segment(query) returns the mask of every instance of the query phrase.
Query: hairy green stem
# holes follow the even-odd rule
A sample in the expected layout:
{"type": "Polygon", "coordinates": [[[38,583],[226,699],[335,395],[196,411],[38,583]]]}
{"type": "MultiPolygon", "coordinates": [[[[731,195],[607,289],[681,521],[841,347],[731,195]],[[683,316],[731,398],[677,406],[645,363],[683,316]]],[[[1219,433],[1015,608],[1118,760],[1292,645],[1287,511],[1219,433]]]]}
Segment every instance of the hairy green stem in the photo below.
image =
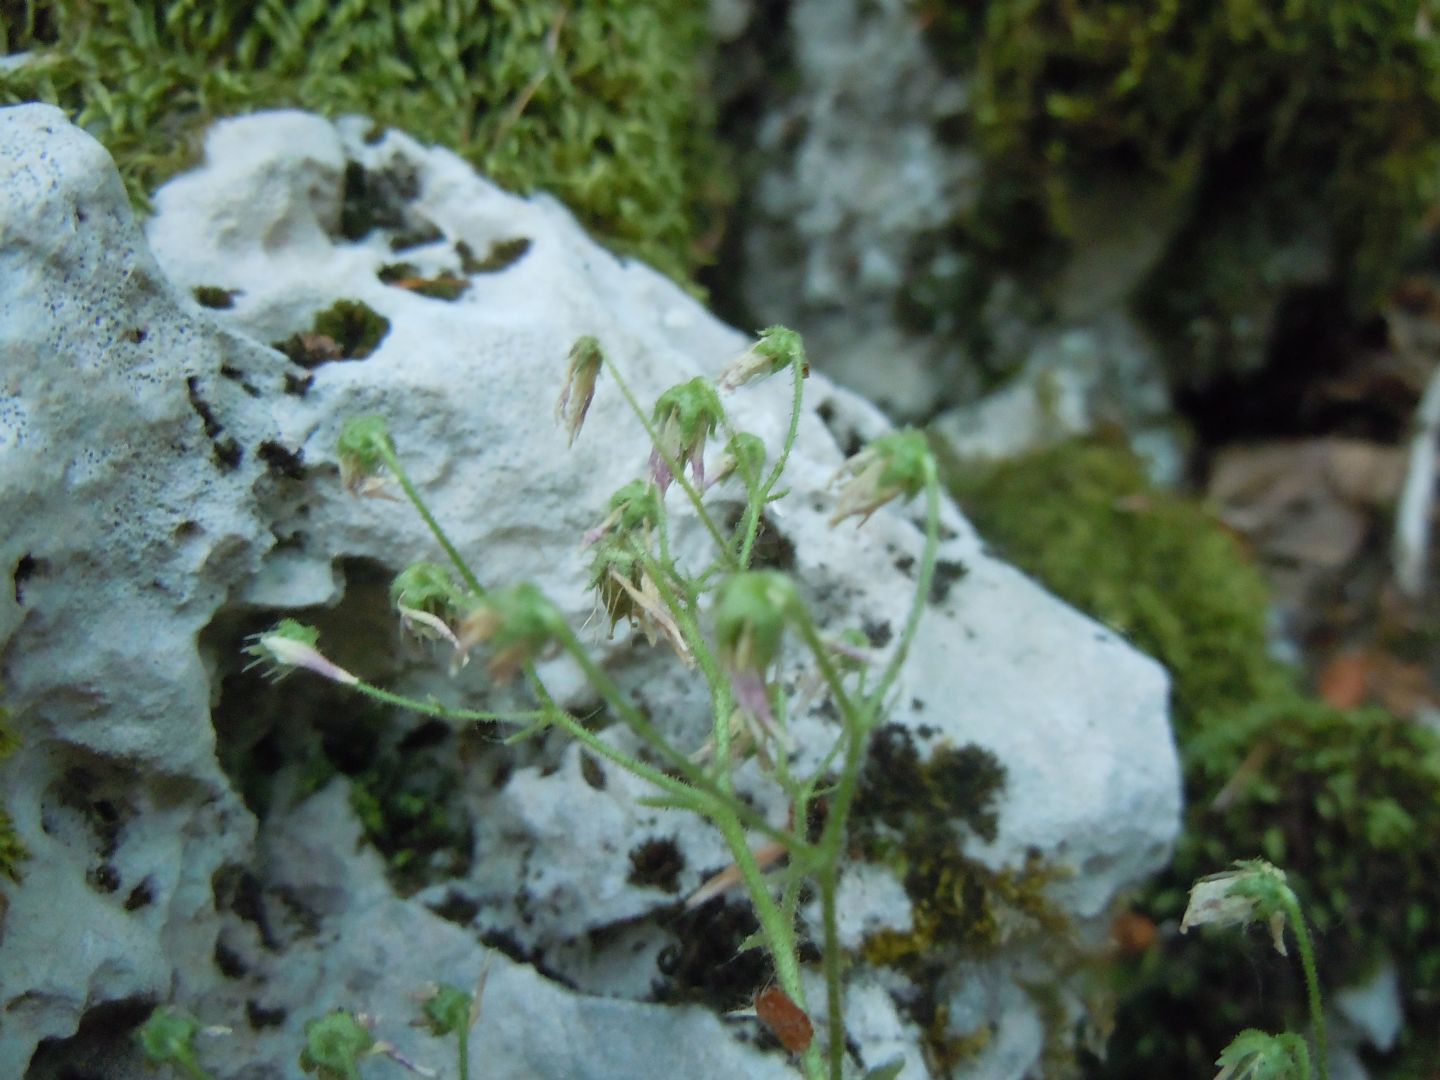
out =
{"type": "Polygon", "coordinates": [[[1317,1052],[1316,1056],[1320,1080],[1328,1080],[1327,1037],[1317,969],[1309,933],[1298,901],[1293,892],[1287,888],[1282,902],[1293,933],[1297,941],[1307,989],[1307,994],[1317,1052]]]}
{"type": "Polygon", "coordinates": [[[758,537],[760,516],[774,486],[782,476],[798,436],[798,428],[803,405],[804,384],[805,372],[800,364],[792,363],[793,390],[788,430],[780,455],[765,481],[756,489],[754,480],[747,475],[746,480],[749,499],[741,531],[742,541],[738,558],[740,568],[745,569],[749,567],[754,545],[758,537]]]}
{"type": "Polygon", "coordinates": [[[545,710],[533,710],[505,713],[454,708],[431,701],[424,701],[384,690],[377,686],[363,681],[348,685],[355,691],[380,702],[404,708],[417,713],[448,721],[465,723],[472,722],[515,723],[545,719],[548,715],[545,710]]]}
{"type": "Polygon", "coordinates": [[[477,596],[484,596],[486,591],[467,563],[461,556],[429,509],[410,479],[394,450],[387,441],[378,446],[381,458],[400,484],[413,506],[464,580],[467,587],[477,596]]]}
{"type": "Polygon", "coordinates": [[[831,1039],[829,1061],[831,1080],[841,1080],[844,1062],[843,1029],[843,975],[835,905],[838,886],[838,866],[845,838],[850,810],[857,792],[871,733],[881,712],[885,697],[899,672],[917,631],[928,598],[938,552],[939,522],[939,481],[932,463],[927,469],[926,486],[927,507],[925,541],[915,594],[903,633],[879,683],[858,708],[844,691],[843,683],[808,612],[798,621],[800,630],[834,696],[846,729],[844,761],[831,798],[825,827],[816,845],[818,852],[814,874],[821,901],[824,944],[823,951],[831,1039]]]}
{"type": "Polygon", "coordinates": [[[836,904],[838,888],[838,868],[834,861],[828,863],[815,875],[821,903],[824,947],[823,961],[827,992],[827,1010],[829,1034],[828,1057],[831,1080],[843,1080],[844,1053],[843,978],[841,951],[839,946],[838,919],[836,904]]]}
{"type": "Polygon", "coordinates": [[[868,696],[871,720],[880,715],[884,700],[904,664],[929,600],[936,567],[939,542],[940,485],[934,461],[927,457],[925,468],[926,523],[924,544],[913,601],[906,622],[893,653],[876,687],[868,696]]]}
{"type": "MultiPolygon", "coordinates": [[[[789,998],[801,1009],[805,1009],[805,996],[800,974],[799,956],[794,921],[775,903],[763,874],[749,846],[745,832],[737,821],[716,815],[714,822],[726,840],[749,896],[776,973],[776,980],[789,998]]],[[[803,1062],[808,1080],[823,1080],[824,1072],[817,1048],[813,1044],[804,1053],[803,1062]]]]}

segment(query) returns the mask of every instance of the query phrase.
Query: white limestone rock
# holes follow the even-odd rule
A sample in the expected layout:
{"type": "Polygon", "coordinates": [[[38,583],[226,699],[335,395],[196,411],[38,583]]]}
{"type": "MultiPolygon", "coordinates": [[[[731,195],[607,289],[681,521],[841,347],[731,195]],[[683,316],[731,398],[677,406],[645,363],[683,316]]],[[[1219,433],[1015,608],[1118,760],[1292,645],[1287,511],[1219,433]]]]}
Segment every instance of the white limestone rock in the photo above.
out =
{"type": "MultiPolygon", "coordinates": [[[[0,773],[21,836],[41,856],[11,898],[0,978],[0,1071],[22,1071],[42,1038],[47,1061],[80,1060],[153,1001],[175,1000],[236,1033],[207,1047],[220,1077],[292,1076],[304,1020],[341,1005],[379,1014],[382,1035],[425,1064],[444,1066],[447,1050],[406,1028],[423,981],[474,982],[493,943],[580,988],[577,993],[521,964],[495,959],[479,1036],[487,1077],[784,1076],[790,1065],[734,1039],[754,1026],[646,1000],[697,932],[675,918],[676,902],[729,860],[717,838],[697,821],[637,804],[644,787],[552,739],[509,759],[494,744],[437,736],[464,783],[433,802],[469,820],[468,865],[433,868],[419,894],[398,897],[361,837],[342,781],[310,795],[317,747],[380,738],[359,704],[298,677],[267,693],[238,672],[240,637],[284,612],[316,622],[342,662],[395,684],[472,705],[504,704],[477,664],[451,681],[440,658],[398,645],[384,592],[385,575],[438,550],[403,503],[353,499],[340,484],[333,442],[344,420],[365,412],[388,416],[402,457],[439,519],[490,585],[536,580],[594,643],[597,653],[668,735],[698,747],[708,726],[702,689],[665,654],[618,634],[608,642],[587,594],[581,536],[648,457],[643,434],[613,382],[603,379],[584,430],[570,452],[551,415],[571,342],[595,334],[644,402],[694,374],[712,374],[747,343],[659,274],[599,249],[553,199],[512,197],[477,176],[457,157],[394,133],[368,141],[366,123],[264,113],[216,126],[202,167],[159,191],[145,249],[104,152],[52,109],[0,110],[3,207],[0,505],[12,527],[3,542],[19,600],[0,599],[0,676],[26,746],[0,773]],[[337,300],[362,301],[390,323],[372,354],[300,369],[268,346],[308,330],[337,300]],[[400,262],[469,280],[458,300],[437,300],[379,280],[380,268],[400,262]],[[673,873],[636,884],[634,853],[651,842],[673,847],[673,873]],[[387,227],[346,238],[361,178],[387,227]],[[529,249],[498,271],[468,270],[460,242],[477,258],[518,239],[529,249]],[[113,894],[85,884],[103,849],[121,877],[113,894]],[[206,311],[190,298],[201,285],[234,293],[230,308],[206,311]],[[400,233],[438,238],[398,253],[391,244],[400,233]],[[141,880],[150,900],[129,907],[141,880]]],[[[898,688],[894,717],[922,750],[978,743],[1006,766],[994,840],[970,839],[968,854],[990,868],[1019,867],[1030,850],[1070,872],[1050,894],[1085,930],[1118,892],[1161,866],[1178,827],[1179,783],[1160,668],[984,553],[970,526],[946,503],[941,576],[898,688]]],[[[905,618],[921,543],[917,507],[887,507],[862,528],[827,528],[842,450],[887,428],[876,410],[815,375],[773,530],[792,546],[796,581],[825,629],[865,628],[882,654],[905,618]]],[[[1039,936],[1021,925],[993,957],[953,968],[941,987],[968,1030],[996,1024],[995,1053],[968,1075],[1019,1078],[1040,1056],[1040,1015],[1006,970],[1034,975],[1039,936]]],[[[907,1076],[924,1075],[900,973],[857,966],[851,1016],[867,1064],[907,1054],[907,1076]],[[890,1000],[885,1017],[854,1002],[890,1000]]],[[[822,702],[803,696],[814,676],[795,649],[781,675],[798,692],[793,727],[800,767],[820,759],[834,735],[822,702]]],[[[788,417],[789,388],[774,379],[728,399],[736,423],[778,448],[788,417]]],[[[906,927],[910,912],[876,910],[885,888],[853,878],[845,925],[906,927]]],[[[580,710],[593,702],[579,674],[559,660],[543,667],[558,698],[580,710]]],[[[778,823],[786,807],[752,764],[739,781],[778,823]]],[[[673,493],[676,542],[689,551],[704,539],[673,493]]]]}

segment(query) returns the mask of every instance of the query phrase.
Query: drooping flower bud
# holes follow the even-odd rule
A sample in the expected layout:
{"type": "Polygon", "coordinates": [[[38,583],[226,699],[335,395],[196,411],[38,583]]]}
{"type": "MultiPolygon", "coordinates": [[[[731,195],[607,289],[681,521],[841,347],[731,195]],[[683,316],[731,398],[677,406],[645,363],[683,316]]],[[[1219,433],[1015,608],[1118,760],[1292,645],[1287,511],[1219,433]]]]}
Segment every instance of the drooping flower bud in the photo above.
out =
{"type": "Polygon", "coordinates": [[[614,493],[609,502],[609,512],[600,525],[586,532],[583,544],[588,547],[612,532],[621,535],[647,535],[649,530],[659,522],[661,511],[655,487],[646,480],[635,480],[628,483],[614,493]]]}
{"type": "Polygon", "coordinates": [[[652,646],[662,638],[666,639],[684,664],[693,666],[693,654],[646,566],[645,561],[621,540],[604,540],[597,548],[591,567],[590,583],[611,621],[611,631],[623,619],[640,628],[652,646]]]}
{"type": "Polygon", "coordinates": [[[459,650],[459,640],[452,626],[471,605],[472,597],[455,582],[448,567],[434,562],[422,561],[411,565],[397,575],[391,585],[390,596],[406,630],[413,632],[419,637],[444,640],[459,650]]]}
{"type": "Polygon", "coordinates": [[[688,465],[698,486],[704,487],[703,454],[707,438],[724,419],[724,410],[712,385],[701,376],[673,387],[656,399],[653,418],[657,431],[657,443],[651,452],[650,467],[655,482],[663,497],[673,479],[668,461],[681,468],[688,465]]]}
{"type": "Polygon", "coordinates": [[[717,379],[717,385],[724,390],[732,390],[751,381],[775,374],[794,364],[799,364],[803,376],[808,376],[809,369],[800,334],[785,327],[776,325],[761,331],[757,340],[752,346],[729,363],[717,379]]]}
{"type": "Polygon", "coordinates": [[[1179,928],[1183,934],[1192,926],[1211,924],[1219,926],[1242,926],[1256,922],[1267,923],[1274,947],[1282,956],[1287,954],[1283,935],[1288,911],[1297,901],[1287,882],[1284,871],[1261,859],[1237,861],[1231,870],[1200,878],[1191,889],[1189,902],[1179,928]]]}
{"type": "Polygon", "coordinates": [[[556,406],[556,417],[563,422],[568,434],[568,445],[572,445],[583,425],[594,395],[596,382],[603,364],[603,355],[598,340],[586,334],[575,341],[569,352],[569,364],[564,385],[556,406]]]}
{"type": "Polygon", "coordinates": [[[468,1030],[472,1022],[471,1016],[475,1005],[475,999],[470,993],[448,984],[441,984],[434,987],[424,1000],[422,1006],[422,1015],[426,1026],[433,1035],[444,1036],[468,1030]]]}
{"type": "Polygon", "coordinates": [[[195,1042],[201,1032],[211,1033],[228,1032],[225,1028],[202,1028],[198,1020],[173,1006],[164,1006],[154,1010],[146,1021],[135,1030],[134,1036],[150,1066],[173,1065],[179,1072],[193,1076],[204,1076],[195,1042]]]}
{"type": "Polygon", "coordinates": [[[717,652],[730,677],[737,703],[764,723],[767,729],[773,728],[774,720],[768,697],[767,680],[769,669],[778,656],[786,624],[798,601],[793,585],[787,576],[777,571],[746,571],[732,576],[723,583],[718,591],[715,612],[715,633],[717,652]]]}
{"type": "Polygon", "coordinates": [[[1291,1033],[1274,1035],[1254,1029],[1241,1031],[1215,1062],[1221,1068],[1214,1080],[1290,1080],[1295,1077],[1307,1077],[1311,1075],[1309,1050],[1301,1036],[1291,1033]]]}
{"type": "Polygon", "coordinates": [[[390,593],[393,604],[447,618],[453,615],[466,599],[465,591],[457,585],[448,567],[431,561],[421,561],[412,564],[397,574],[392,583],[390,593]]]}
{"type": "Polygon", "coordinates": [[[897,497],[911,498],[922,490],[935,469],[933,458],[922,433],[912,428],[882,436],[845,462],[832,481],[845,478],[835,510],[829,520],[831,527],[850,516],[859,516],[861,526],[878,509],[897,497]]]}
{"type": "Polygon", "coordinates": [[[498,681],[506,681],[535,659],[551,644],[562,621],[553,605],[533,583],[523,583],[506,590],[492,592],[477,601],[458,627],[458,648],[464,653],[477,644],[489,644],[491,657],[487,668],[491,676],[498,681]]]}
{"type": "Polygon", "coordinates": [[[340,464],[342,483],[353,495],[374,496],[383,489],[385,478],[385,455],[387,451],[393,453],[393,444],[386,419],[377,415],[366,415],[352,418],[346,422],[337,441],[337,452],[340,464]]]}
{"type": "Polygon", "coordinates": [[[708,486],[714,486],[736,473],[757,480],[761,477],[766,459],[766,451],[763,441],[759,437],[747,432],[740,432],[730,439],[714,475],[710,478],[708,486]]]}

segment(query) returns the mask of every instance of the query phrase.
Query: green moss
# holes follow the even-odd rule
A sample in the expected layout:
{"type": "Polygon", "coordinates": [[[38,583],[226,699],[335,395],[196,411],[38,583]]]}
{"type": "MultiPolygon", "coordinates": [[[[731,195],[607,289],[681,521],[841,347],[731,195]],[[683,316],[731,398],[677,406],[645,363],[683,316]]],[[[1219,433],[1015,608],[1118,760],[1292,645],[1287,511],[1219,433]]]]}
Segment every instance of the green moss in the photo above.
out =
{"type": "Polygon", "coordinates": [[[383,265],[376,274],[380,281],[431,299],[453,302],[468,290],[470,283],[466,278],[456,276],[448,272],[426,277],[411,263],[396,263],[383,265]]]}
{"type": "Polygon", "coordinates": [[[994,755],[976,746],[936,748],[923,763],[908,729],[894,723],[881,726],[872,737],[865,769],[854,805],[855,834],[862,839],[873,837],[878,826],[925,843],[933,841],[942,846],[953,845],[963,834],[961,825],[988,842],[994,840],[998,821],[992,804],[1004,785],[1005,771],[994,755]]]}
{"type": "Polygon", "coordinates": [[[351,778],[350,800],[369,842],[381,853],[395,888],[406,895],[434,881],[463,875],[469,869],[474,834],[460,798],[459,769],[449,755],[437,755],[404,742],[394,750],[380,754],[364,771],[351,778]]]}
{"type": "Polygon", "coordinates": [[[455,150],[507,189],[552,191],[605,241],[682,279],[702,261],[697,243],[703,212],[724,200],[701,84],[699,59],[705,44],[705,6],[695,0],[639,0],[577,5],[555,0],[409,0],[401,5],[368,0],[344,4],[263,0],[259,3],[125,0],[97,5],[77,0],[11,0],[0,23],[4,52],[33,51],[28,61],[0,74],[0,103],[40,100],[58,104],[110,149],[137,198],[197,159],[203,129],[216,118],[272,107],[300,107],[332,115],[359,113],[455,150]]]}
{"type": "Polygon", "coordinates": [[[1013,266],[1031,267],[1075,236],[1077,206],[1092,187],[1120,181],[1127,189],[1168,191],[1186,221],[1145,291],[1145,309],[1172,340],[1180,363],[1218,362],[1270,289],[1285,285],[1281,251],[1297,239],[1318,233],[1353,304],[1365,310],[1394,275],[1421,215],[1440,190],[1440,39],[1424,29],[1435,10],[1430,0],[1341,0],[1320,4],[1236,0],[1223,4],[1097,0],[1063,4],[1008,0],[982,6],[926,0],[920,10],[936,53],[947,66],[967,73],[976,103],[965,136],[986,158],[985,185],[973,214],[955,225],[965,244],[1013,266]]]}
{"type": "MultiPolygon", "coordinates": [[[[1031,852],[1022,866],[994,869],[964,854],[965,839],[972,834],[990,842],[996,837],[998,821],[994,803],[1005,785],[1005,768],[991,753],[973,745],[958,748],[939,743],[922,758],[909,729],[890,723],[875,732],[851,816],[850,847],[860,858],[887,866],[903,884],[911,904],[912,925],[908,930],[883,929],[866,937],[859,952],[869,964],[901,968],[920,992],[908,1007],[924,1035],[923,1046],[932,1071],[941,1076],[986,1047],[991,1030],[953,1032],[944,1004],[936,998],[937,983],[956,954],[973,957],[990,954],[1006,943],[1029,935],[1045,935],[1052,943],[1069,941],[1070,922],[1048,896],[1050,886],[1067,873],[1031,852]]],[[[1058,1030],[1049,1034],[1059,1042],[1069,1043],[1058,1030]]]]}
{"type": "Polygon", "coordinates": [[[1229,531],[1194,502],[1155,489],[1130,450],[1097,442],[1075,441],[986,467],[950,465],[951,490],[997,555],[1040,580],[1058,596],[1117,630],[1141,650],[1159,659],[1172,672],[1176,727],[1183,740],[1203,711],[1222,711],[1285,691],[1292,684],[1288,671],[1268,657],[1266,631],[1267,592],[1259,573],[1243,556],[1229,531]]]}
{"type": "Polygon", "coordinates": [[[333,360],[359,360],[370,356],[389,332],[390,321],[361,301],[339,300],[329,308],[317,314],[310,331],[297,334],[286,340],[273,343],[274,347],[298,365],[311,368],[333,360]]]}
{"type": "Polygon", "coordinates": [[[455,247],[456,253],[460,259],[463,272],[468,274],[500,272],[515,264],[527,254],[531,246],[531,242],[528,238],[518,237],[494,243],[484,258],[477,258],[469,245],[462,241],[458,242],[455,247]]]}
{"type": "Polygon", "coordinates": [[[912,905],[912,928],[908,931],[885,929],[868,936],[861,950],[871,964],[900,967],[918,973],[934,959],[937,949],[954,946],[973,956],[986,954],[1020,935],[1043,932],[1063,937],[1071,931],[1068,920],[1046,895],[1047,888],[1066,874],[1033,853],[1022,867],[993,870],[978,861],[964,856],[955,844],[922,852],[919,845],[906,842],[882,860],[899,871],[912,905]]]}

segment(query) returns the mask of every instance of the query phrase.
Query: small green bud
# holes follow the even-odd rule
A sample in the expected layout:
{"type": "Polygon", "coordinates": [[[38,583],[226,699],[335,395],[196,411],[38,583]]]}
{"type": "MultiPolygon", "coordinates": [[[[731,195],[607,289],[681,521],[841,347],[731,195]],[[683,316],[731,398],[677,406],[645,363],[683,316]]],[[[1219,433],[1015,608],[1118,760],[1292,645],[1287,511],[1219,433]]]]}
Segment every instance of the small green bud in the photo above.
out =
{"type": "Polygon", "coordinates": [[[379,415],[366,415],[352,418],[346,422],[337,441],[337,452],[340,462],[342,482],[349,491],[358,494],[370,494],[383,478],[386,454],[394,451],[393,441],[390,435],[387,421],[379,415]]]}
{"type": "Polygon", "coordinates": [[[587,547],[612,532],[623,535],[633,533],[642,535],[659,522],[662,511],[655,485],[643,480],[635,480],[628,483],[614,493],[609,500],[609,511],[604,521],[598,526],[585,534],[584,542],[587,547]]]}
{"type": "Polygon", "coordinates": [[[715,612],[715,636],[720,658],[733,670],[765,672],[778,655],[785,626],[798,599],[790,579],[780,571],[745,571],[734,575],[719,587],[715,612]]]}
{"type": "Polygon", "coordinates": [[[440,1037],[469,1030],[474,1000],[470,994],[451,985],[443,984],[436,987],[433,993],[428,996],[421,1007],[426,1026],[432,1034],[440,1037]]]}
{"type": "Polygon", "coordinates": [[[395,576],[389,594],[395,606],[446,618],[453,616],[466,600],[466,593],[454,580],[448,567],[434,562],[420,561],[411,565],[395,576]]]}
{"type": "Polygon", "coordinates": [[[923,434],[912,428],[879,437],[863,450],[846,461],[834,478],[848,477],[841,490],[836,508],[829,521],[832,526],[849,516],[860,516],[862,525],[879,508],[897,497],[911,498],[920,492],[935,473],[935,463],[923,434]]]}
{"type": "Polygon", "coordinates": [[[673,478],[667,460],[683,468],[687,463],[698,485],[704,487],[703,451],[708,437],[724,419],[724,411],[714,387],[701,376],[668,389],[656,401],[653,417],[657,430],[657,443],[651,454],[650,465],[652,475],[663,496],[673,478]]]}
{"type": "Polygon", "coordinates": [[[730,675],[731,688],[738,705],[770,731],[776,728],[767,681],[767,671],[778,656],[786,624],[799,601],[790,579],[778,571],[746,571],[734,575],[722,583],[718,592],[715,611],[715,635],[718,656],[730,675]]]}
{"type": "Polygon", "coordinates": [[[598,340],[586,334],[575,341],[569,352],[569,364],[564,385],[556,406],[556,417],[563,422],[568,434],[568,445],[572,445],[582,426],[594,396],[595,386],[603,364],[603,355],[598,340]]]}
{"type": "Polygon", "coordinates": [[[721,389],[732,390],[751,381],[775,374],[794,364],[799,365],[803,377],[809,375],[809,368],[800,334],[785,327],[776,325],[761,331],[757,341],[723,370],[717,381],[721,389]]]}
{"type": "Polygon", "coordinates": [[[208,1076],[201,1067],[195,1047],[195,1040],[201,1029],[199,1021],[171,1005],[155,1009],[146,1021],[134,1033],[148,1064],[153,1066],[170,1064],[193,1077],[208,1076]]]}
{"type": "Polygon", "coordinates": [[[306,1045],[299,1058],[300,1065],[305,1073],[315,1073],[323,1080],[358,1080],[359,1059],[377,1052],[377,1041],[371,1032],[352,1013],[342,1010],[305,1022],[306,1045]]]}
{"type": "Polygon", "coordinates": [[[1302,1037],[1289,1033],[1274,1035],[1254,1029],[1247,1029],[1239,1034],[1221,1054],[1215,1064],[1222,1067],[1214,1080],[1293,1080],[1311,1075],[1309,1051],[1302,1037]]]}
{"type": "Polygon", "coordinates": [[[491,677],[499,681],[509,680],[527,664],[533,662],[554,639],[563,621],[553,605],[533,583],[523,583],[506,590],[492,592],[476,602],[470,613],[462,621],[458,630],[459,651],[466,652],[476,644],[487,643],[492,651],[488,669],[491,677]]]}

